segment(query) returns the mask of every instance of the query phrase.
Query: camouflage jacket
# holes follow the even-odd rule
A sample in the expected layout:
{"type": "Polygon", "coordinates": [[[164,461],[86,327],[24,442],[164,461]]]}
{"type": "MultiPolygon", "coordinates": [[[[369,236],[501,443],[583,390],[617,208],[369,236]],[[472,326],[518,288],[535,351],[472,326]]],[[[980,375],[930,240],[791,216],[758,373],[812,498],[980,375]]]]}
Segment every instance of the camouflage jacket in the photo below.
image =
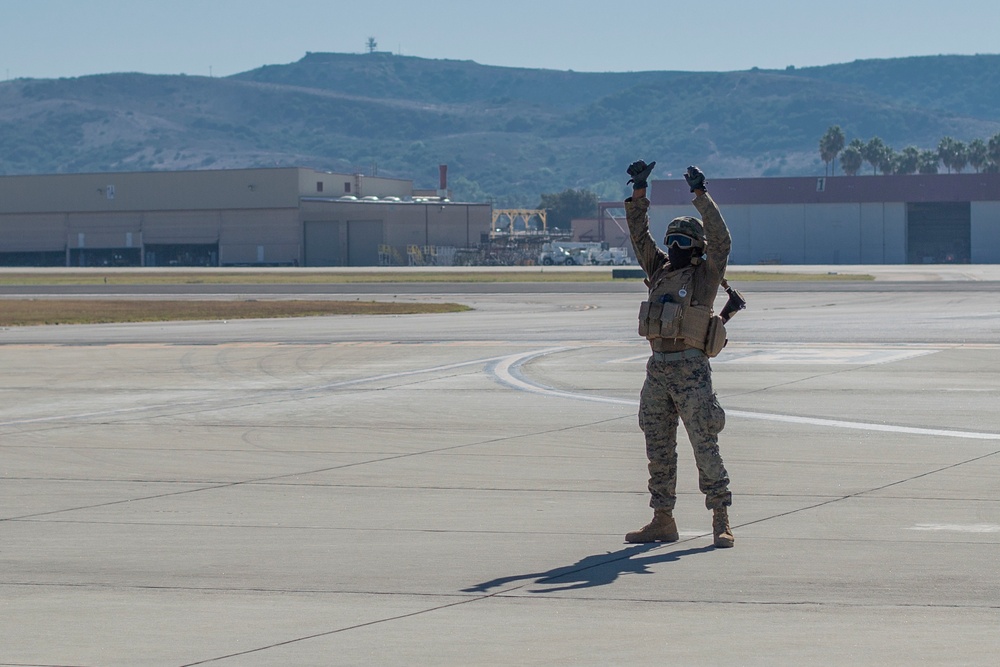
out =
{"type": "MultiPolygon", "coordinates": [[[[715,202],[706,193],[696,197],[692,202],[701,214],[706,237],[705,259],[686,270],[691,271],[691,306],[707,306],[710,313],[726,270],[731,246],[731,236],[715,202]]],[[[668,284],[675,274],[683,270],[674,271],[669,262],[667,253],[658,246],[650,233],[648,216],[649,200],[644,197],[637,200],[630,198],[625,201],[626,214],[632,243],[638,262],[647,275],[646,284],[652,297],[658,286],[668,284]]],[[[650,341],[651,349],[656,352],[671,352],[683,350],[690,346],[689,342],[673,339],[655,338],[650,341]]]]}
{"type": "MultiPolygon", "coordinates": [[[[717,206],[707,192],[694,198],[692,203],[701,215],[706,235],[706,259],[695,267],[692,301],[711,306],[714,302],[726,270],[732,243],[729,230],[717,206]]],[[[664,274],[672,271],[666,252],[659,247],[649,231],[648,209],[651,202],[644,197],[634,201],[631,197],[625,200],[626,215],[632,244],[638,262],[647,275],[647,286],[654,286],[664,274]]]]}

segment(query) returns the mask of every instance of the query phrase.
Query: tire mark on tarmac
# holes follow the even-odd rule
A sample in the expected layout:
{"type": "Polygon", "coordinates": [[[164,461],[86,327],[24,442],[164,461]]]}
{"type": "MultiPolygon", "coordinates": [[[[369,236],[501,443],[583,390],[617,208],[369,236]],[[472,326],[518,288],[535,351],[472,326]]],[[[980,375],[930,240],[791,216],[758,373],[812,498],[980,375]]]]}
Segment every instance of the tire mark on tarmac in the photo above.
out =
{"type": "MultiPolygon", "coordinates": [[[[268,392],[277,395],[314,391],[482,364],[498,382],[513,389],[552,397],[638,407],[635,400],[584,394],[556,389],[529,380],[522,371],[524,364],[539,357],[580,348],[572,347],[554,347],[519,354],[491,358],[326,384],[305,388],[268,392]]],[[[530,585],[553,583],[581,572],[630,558],[631,552],[561,572],[556,575],[462,600],[321,632],[185,664],[189,667],[227,660],[340,633],[422,615],[513,593],[530,585]]],[[[986,440],[1000,440],[1000,434],[979,432],[931,429],[742,411],[727,411],[729,415],[745,418],[828,427],[986,440]]],[[[904,483],[999,454],[995,452],[869,489],[734,526],[738,528],[806,511],[904,483]]],[[[0,422],[2,426],[91,417],[101,415],[118,415],[153,409],[156,405],[81,415],[67,415],[0,422]]],[[[178,493],[190,493],[262,481],[251,480],[186,490],[178,493]]],[[[650,547],[651,551],[676,547],[708,535],[685,539],[669,545],[650,547]]],[[[205,408],[204,401],[190,404],[205,408]]],[[[219,399],[219,403],[230,402],[235,399],[219,399]]],[[[178,407],[179,403],[172,403],[162,407],[178,407]]],[[[176,494],[153,495],[146,499],[176,494]]]]}
{"type": "MultiPolygon", "coordinates": [[[[512,355],[494,365],[492,371],[498,381],[517,390],[559,398],[638,406],[638,401],[597,396],[560,390],[529,380],[521,369],[527,362],[545,355],[567,350],[572,348],[551,349],[512,355]]],[[[727,414],[744,418],[838,428],[881,431],[906,434],[975,439],[980,440],[1000,440],[998,433],[915,428],[911,427],[774,414],[727,410],[727,414]]],[[[946,465],[872,488],[859,491],[736,525],[733,528],[740,528],[800,513],[880,491],[999,455],[1000,450],[946,465]]],[[[554,583],[585,571],[631,558],[632,553],[618,554],[591,564],[561,572],[557,576],[545,577],[532,582],[536,584],[554,583]]],[[[655,546],[649,550],[672,549],[711,535],[706,533],[695,537],[689,537],[672,543],[655,546]]],[[[508,590],[495,591],[494,596],[500,596],[524,588],[530,584],[526,583],[508,590]]],[[[548,591],[531,591],[543,593],[548,591]]]]}
{"type": "MultiPolygon", "coordinates": [[[[224,408],[240,407],[247,404],[245,398],[235,397],[219,397],[212,399],[203,399],[183,401],[171,401],[157,404],[82,413],[73,413],[40,417],[0,421],[0,427],[19,426],[31,424],[83,420],[101,417],[113,417],[167,409],[196,408],[190,412],[199,412],[224,408]]],[[[487,365],[503,359],[503,357],[487,357],[468,361],[406,371],[401,371],[303,387],[269,390],[257,394],[252,404],[256,404],[269,397],[288,397],[283,400],[292,400],[304,394],[418,375],[452,370],[475,365],[487,365]]]]}
{"type": "MultiPolygon", "coordinates": [[[[894,425],[779,414],[732,410],[726,409],[727,416],[758,420],[837,428],[942,437],[1000,441],[1000,433],[923,428],[894,425]]],[[[561,347],[516,354],[504,358],[490,368],[497,382],[517,390],[558,398],[633,406],[638,407],[638,400],[599,396],[557,389],[528,379],[522,369],[525,364],[540,357],[577,348],[561,347]]]]}

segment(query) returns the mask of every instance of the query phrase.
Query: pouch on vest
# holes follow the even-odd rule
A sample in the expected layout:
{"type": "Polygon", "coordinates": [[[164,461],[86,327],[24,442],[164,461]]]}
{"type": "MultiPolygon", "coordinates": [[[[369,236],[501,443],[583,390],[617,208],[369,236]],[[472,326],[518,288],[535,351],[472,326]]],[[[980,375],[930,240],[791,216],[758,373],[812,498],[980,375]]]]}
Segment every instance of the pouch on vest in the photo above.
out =
{"type": "Polygon", "coordinates": [[[714,314],[709,321],[707,334],[705,340],[705,344],[704,351],[707,357],[711,358],[717,356],[725,346],[727,342],[727,334],[724,322],[720,316],[714,314]]]}
{"type": "Polygon", "coordinates": [[[681,334],[683,305],[673,302],[663,303],[660,319],[660,327],[657,335],[662,338],[678,338],[681,334]]]}
{"type": "Polygon", "coordinates": [[[644,337],[648,337],[651,323],[651,310],[654,306],[661,310],[662,305],[657,303],[647,301],[643,301],[640,305],[640,308],[638,318],[638,334],[644,337]]]}
{"type": "Polygon", "coordinates": [[[708,307],[699,305],[686,308],[683,316],[678,337],[683,338],[692,346],[702,349],[706,340],[711,317],[712,317],[711,311],[708,307]]]}
{"type": "Polygon", "coordinates": [[[680,330],[680,320],[681,308],[680,304],[670,302],[666,303],[645,301],[640,304],[638,334],[648,339],[657,338],[674,338],[679,336],[680,330]]]}

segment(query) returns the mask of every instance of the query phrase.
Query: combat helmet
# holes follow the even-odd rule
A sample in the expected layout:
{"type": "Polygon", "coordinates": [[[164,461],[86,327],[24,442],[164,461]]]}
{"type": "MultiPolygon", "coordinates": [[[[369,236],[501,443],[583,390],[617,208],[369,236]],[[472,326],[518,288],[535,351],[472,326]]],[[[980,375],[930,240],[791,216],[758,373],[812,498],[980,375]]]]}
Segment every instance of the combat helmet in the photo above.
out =
{"type": "Polygon", "coordinates": [[[688,216],[681,216],[673,219],[668,225],[666,232],[665,238],[672,234],[682,234],[696,240],[695,246],[704,249],[706,242],[706,238],[703,225],[699,219],[688,216]]]}

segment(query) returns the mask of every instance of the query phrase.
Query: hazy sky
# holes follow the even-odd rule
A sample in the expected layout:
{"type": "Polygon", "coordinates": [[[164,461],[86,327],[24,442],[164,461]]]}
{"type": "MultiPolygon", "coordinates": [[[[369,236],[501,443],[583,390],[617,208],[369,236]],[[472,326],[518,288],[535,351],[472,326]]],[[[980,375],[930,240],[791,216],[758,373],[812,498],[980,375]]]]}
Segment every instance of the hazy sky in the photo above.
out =
{"type": "Polygon", "coordinates": [[[488,65],[583,71],[630,71],[653,70],[720,71],[833,64],[861,59],[944,54],[1000,53],[1000,2],[993,0],[846,0],[821,2],[810,0],[733,0],[618,2],[614,1],[478,0],[221,0],[0,0],[0,77],[54,78],[123,71],[224,76],[262,66],[298,61],[307,51],[361,53],[372,36],[381,50],[423,58],[469,60],[488,65]]]}

